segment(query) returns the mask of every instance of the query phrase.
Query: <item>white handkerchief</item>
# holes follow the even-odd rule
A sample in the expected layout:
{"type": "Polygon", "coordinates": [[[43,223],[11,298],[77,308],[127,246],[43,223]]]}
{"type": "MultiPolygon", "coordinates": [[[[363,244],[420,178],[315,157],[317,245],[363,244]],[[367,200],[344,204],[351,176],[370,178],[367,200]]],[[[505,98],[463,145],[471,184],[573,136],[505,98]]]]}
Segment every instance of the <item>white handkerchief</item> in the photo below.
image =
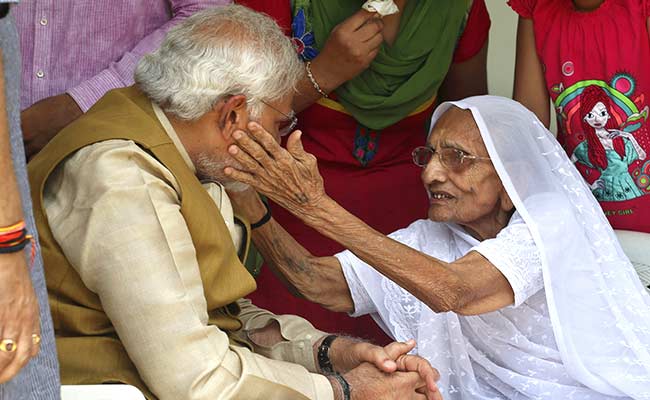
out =
{"type": "Polygon", "coordinates": [[[387,15],[396,14],[399,10],[398,8],[392,0],[368,0],[363,4],[362,8],[370,12],[376,12],[382,17],[387,15]]]}

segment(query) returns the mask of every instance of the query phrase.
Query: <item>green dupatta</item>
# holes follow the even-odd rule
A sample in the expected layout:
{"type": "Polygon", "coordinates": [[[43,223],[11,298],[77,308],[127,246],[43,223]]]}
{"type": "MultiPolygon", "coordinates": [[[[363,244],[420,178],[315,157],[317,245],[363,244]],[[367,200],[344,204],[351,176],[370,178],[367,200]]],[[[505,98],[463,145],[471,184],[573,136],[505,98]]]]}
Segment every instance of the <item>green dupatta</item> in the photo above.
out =
{"type": "MultiPolygon", "coordinates": [[[[393,45],[383,44],[377,56],[368,69],[336,90],[339,101],[360,124],[373,130],[381,130],[403,119],[420,106],[435,96],[448,71],[458,39],[462,31],[471,2],[470,0],[408,0],[401,17],[398,35],[393,45]]],[[[293,0],[294,15],[302,10],[306,30],[313,30],[316,48],[322,49],[331,31],[335,26],[360,9],[363,2],[358,0],[293,0]]]]}

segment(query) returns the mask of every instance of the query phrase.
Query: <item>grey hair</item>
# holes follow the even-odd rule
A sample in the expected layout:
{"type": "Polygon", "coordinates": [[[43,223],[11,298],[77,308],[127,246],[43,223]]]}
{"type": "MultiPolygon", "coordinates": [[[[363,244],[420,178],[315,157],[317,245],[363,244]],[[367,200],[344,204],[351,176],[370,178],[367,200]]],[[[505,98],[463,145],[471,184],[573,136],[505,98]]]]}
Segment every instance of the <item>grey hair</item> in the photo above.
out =
{"type": "Polygon", "coordinates": [[[218,101],[234,95],[246,95],[248,108],[253,118],[259,118],[263,102],[270,102],[280,99],[296,89],[297,84],[304,74],[303,66],[291,42],[271,18],[242,6],[230,5],[202,11],[190,17],[169,31],[160,48],[142,58],[135,71],[135,81],[148,97],[166,111],[183,120],[196,120],[211,110],[218,101]]]}

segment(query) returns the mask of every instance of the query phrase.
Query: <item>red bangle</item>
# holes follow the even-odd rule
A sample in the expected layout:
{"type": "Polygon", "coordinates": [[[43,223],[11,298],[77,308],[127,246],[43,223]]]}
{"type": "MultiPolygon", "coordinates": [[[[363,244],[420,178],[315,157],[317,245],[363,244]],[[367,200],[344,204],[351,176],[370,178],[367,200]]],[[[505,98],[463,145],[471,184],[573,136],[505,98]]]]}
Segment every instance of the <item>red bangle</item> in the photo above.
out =
{"type": "Polygon", "coordinates": [[[31,242],[30,267],[34,264],[36,252],[36,243],[33,236],[29,235],[25,226],[25,222],[22,220],[17,223],[8,227],[0,228],[0,254],[4,254],[15,253],[23,250],[31,242]]]}

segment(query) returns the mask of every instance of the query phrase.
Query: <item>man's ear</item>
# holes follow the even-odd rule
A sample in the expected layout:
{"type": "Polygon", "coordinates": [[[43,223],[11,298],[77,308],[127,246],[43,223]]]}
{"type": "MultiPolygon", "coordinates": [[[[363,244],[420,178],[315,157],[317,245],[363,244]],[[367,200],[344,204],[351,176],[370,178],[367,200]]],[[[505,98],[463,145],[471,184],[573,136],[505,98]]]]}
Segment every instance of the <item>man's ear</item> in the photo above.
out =
{"type": "Polygon", "coordinates": [[[245,129],[249,120],[248,116],[246,96],[242,95],[234,95],[217,104],[214,109],[219,114],[218,121],[219,127],[225,140],[229,140],[236,129],[245,129]]]}

